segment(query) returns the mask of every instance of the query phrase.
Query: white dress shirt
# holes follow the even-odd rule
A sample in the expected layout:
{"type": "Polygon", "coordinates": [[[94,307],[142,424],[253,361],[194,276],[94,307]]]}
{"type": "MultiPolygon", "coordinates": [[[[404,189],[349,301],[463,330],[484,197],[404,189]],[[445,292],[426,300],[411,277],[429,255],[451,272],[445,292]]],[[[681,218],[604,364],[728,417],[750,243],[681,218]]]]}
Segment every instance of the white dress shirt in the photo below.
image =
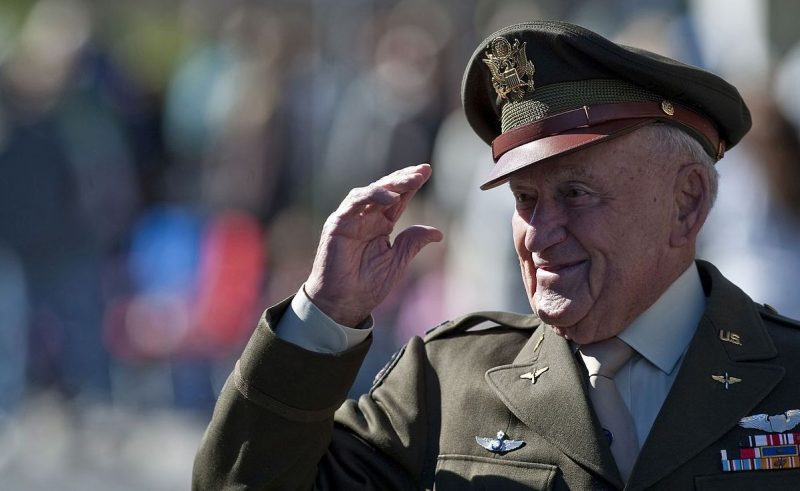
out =
{"type": "Polygon", "coordinates": [[[659,299],[617,336],[638,352],[616,375],[615,381],[624,401],[631,413],[636,429],[640,447],[643,445],[677,374],[684,355],[705,309],[705,296],[696,265],[693,261],[690,266],[662,295],[659,299]]]}
{"type": "Polygon", "coordinates": [[[364,341],[371,334],[373,321],[371,316],[355,329],[337,323],[313,304],[305,292],[303,287],[301,287],[276,327],[276,335],[280,338],[299,346],[307,350],[322,353],[335,353],[345,351],[364,341]]]}

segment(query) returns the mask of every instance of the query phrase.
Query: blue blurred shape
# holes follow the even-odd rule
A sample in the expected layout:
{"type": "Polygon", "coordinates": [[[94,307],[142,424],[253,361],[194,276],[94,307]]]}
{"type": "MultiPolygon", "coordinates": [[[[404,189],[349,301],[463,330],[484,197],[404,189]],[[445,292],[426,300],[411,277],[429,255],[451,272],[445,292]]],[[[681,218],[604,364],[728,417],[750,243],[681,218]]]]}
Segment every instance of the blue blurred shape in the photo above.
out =
{"type": "Polygon", "coordinates": [[[134,230],[129,261],[130,274],[139,292],[158,293],[169,293],[190,295],[194,291],[199,259],[199,250],[202,228],[202,219],[198,214],[187,208],[172,206],[165,206],[151,209],[144,213],[134,230]]]}

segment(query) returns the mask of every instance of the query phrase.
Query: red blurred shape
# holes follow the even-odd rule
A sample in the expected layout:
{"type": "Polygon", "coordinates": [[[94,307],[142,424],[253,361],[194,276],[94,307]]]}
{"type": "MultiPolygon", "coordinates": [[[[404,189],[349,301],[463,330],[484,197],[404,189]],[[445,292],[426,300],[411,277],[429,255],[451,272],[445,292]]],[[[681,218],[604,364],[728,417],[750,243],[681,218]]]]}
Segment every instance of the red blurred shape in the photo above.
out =
{"type": "Polygon", "coordinates": [[[255,218],[243,212],[226,212],[213,218],[207,227],[202,240],[196,298],[191,313],[192,317],[191,328],[184,339],[183,352],[189,354],[202,354],[214,356],[224,356],[240,348],[251,332],[257,320],[261,287],[265,264],[265,230],[255,218]]]}

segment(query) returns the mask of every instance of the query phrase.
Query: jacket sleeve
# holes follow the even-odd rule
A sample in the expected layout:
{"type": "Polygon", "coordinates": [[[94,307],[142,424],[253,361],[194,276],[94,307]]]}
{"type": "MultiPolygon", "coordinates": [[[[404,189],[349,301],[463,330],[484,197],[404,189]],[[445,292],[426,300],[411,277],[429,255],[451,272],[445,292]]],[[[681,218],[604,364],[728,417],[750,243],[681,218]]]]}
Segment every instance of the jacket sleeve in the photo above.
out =
{"type": "Polygon", "coordinates": [[[439,438],[437,421],[440,402],[438,382],[429,364],[424,342],[416,336],[399,352],[377,377],[372,389],[356,401],[347,400],[336,413],[334,437],[329,450],[322,458],[317,484],[320,489],[353,489],[388,490],[428,489],[433,482],[439,438]]]}
{"type": "MultiPolygon", "coordinates": [[[[358,401],[344,401],[369,347],[372,338],[343,353],[329,354],[310,352],[278,338],[272,330],[292,299],[288,299],[266,311],[223,389],[195,459],[193,471],[193,490],[253,489],[257,490],[328,489],[412,489],[419,466],[409,441],[419,430],[418,419],[413,412],[418,402],[405,393],[382,395],[381,383],[358,401]]],[[[409,380],[401,384],[405,390],[416,382],[409,380]]]]}
{"type": "Polygon", "coordinates": [[[322,354],[305,350],[278,338],[272,330],[292,300],[288,299],[266,311],[220,394],[210,423],[202,439],[193,467],[193,490],[255,489],[309,489],[313,484],[318,463],[330,443],[335,410],[342,404],[369,347],[371,338],[350,350],[337,354],[322,354]]]}

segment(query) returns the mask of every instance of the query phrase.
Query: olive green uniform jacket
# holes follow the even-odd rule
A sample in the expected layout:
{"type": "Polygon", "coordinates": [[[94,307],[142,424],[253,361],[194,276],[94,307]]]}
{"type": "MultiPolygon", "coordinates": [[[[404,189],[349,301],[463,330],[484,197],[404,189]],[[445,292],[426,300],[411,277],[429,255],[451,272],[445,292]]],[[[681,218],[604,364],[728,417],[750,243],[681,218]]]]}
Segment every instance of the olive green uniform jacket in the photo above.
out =
{"type": "MultiPolygon", "coordinates": [[[[344,399],[369,346],[367,342],[339,355],[313,353],[278,339],[272,330],[289,304],[289,299],[267,311],[223,389],[195,461],[193,487],[199,490],[246,489],[441,489],[620,489],[622,482],[587,395],[583,370],[566,341],[535,317],[501,313],[477,313],[441,325],[422,338],[414,337],[379,375],[371,391],[357,401],[344,399]],[[493,453],[478,445],[475,436],[494,437],[499,430],[526,444],[505,454],[493,453]],[[548,367],[534,382],[519,376],[548,367]]],[[[708,305],[681,365],[679,373],[643,447],[626,489],[700,490],[737,489],[800,489],[800,469],[722,473],[720,449],[736,459],[742,438],[762,432],[737,426],[741,417],[759,413],[774,415],[800,406],[800,332],[797,324],[754,302],[709,264],[698,263],[708,305]],[[711,377],[727,374],[742,381],[726,385],[711,377]]]]}

